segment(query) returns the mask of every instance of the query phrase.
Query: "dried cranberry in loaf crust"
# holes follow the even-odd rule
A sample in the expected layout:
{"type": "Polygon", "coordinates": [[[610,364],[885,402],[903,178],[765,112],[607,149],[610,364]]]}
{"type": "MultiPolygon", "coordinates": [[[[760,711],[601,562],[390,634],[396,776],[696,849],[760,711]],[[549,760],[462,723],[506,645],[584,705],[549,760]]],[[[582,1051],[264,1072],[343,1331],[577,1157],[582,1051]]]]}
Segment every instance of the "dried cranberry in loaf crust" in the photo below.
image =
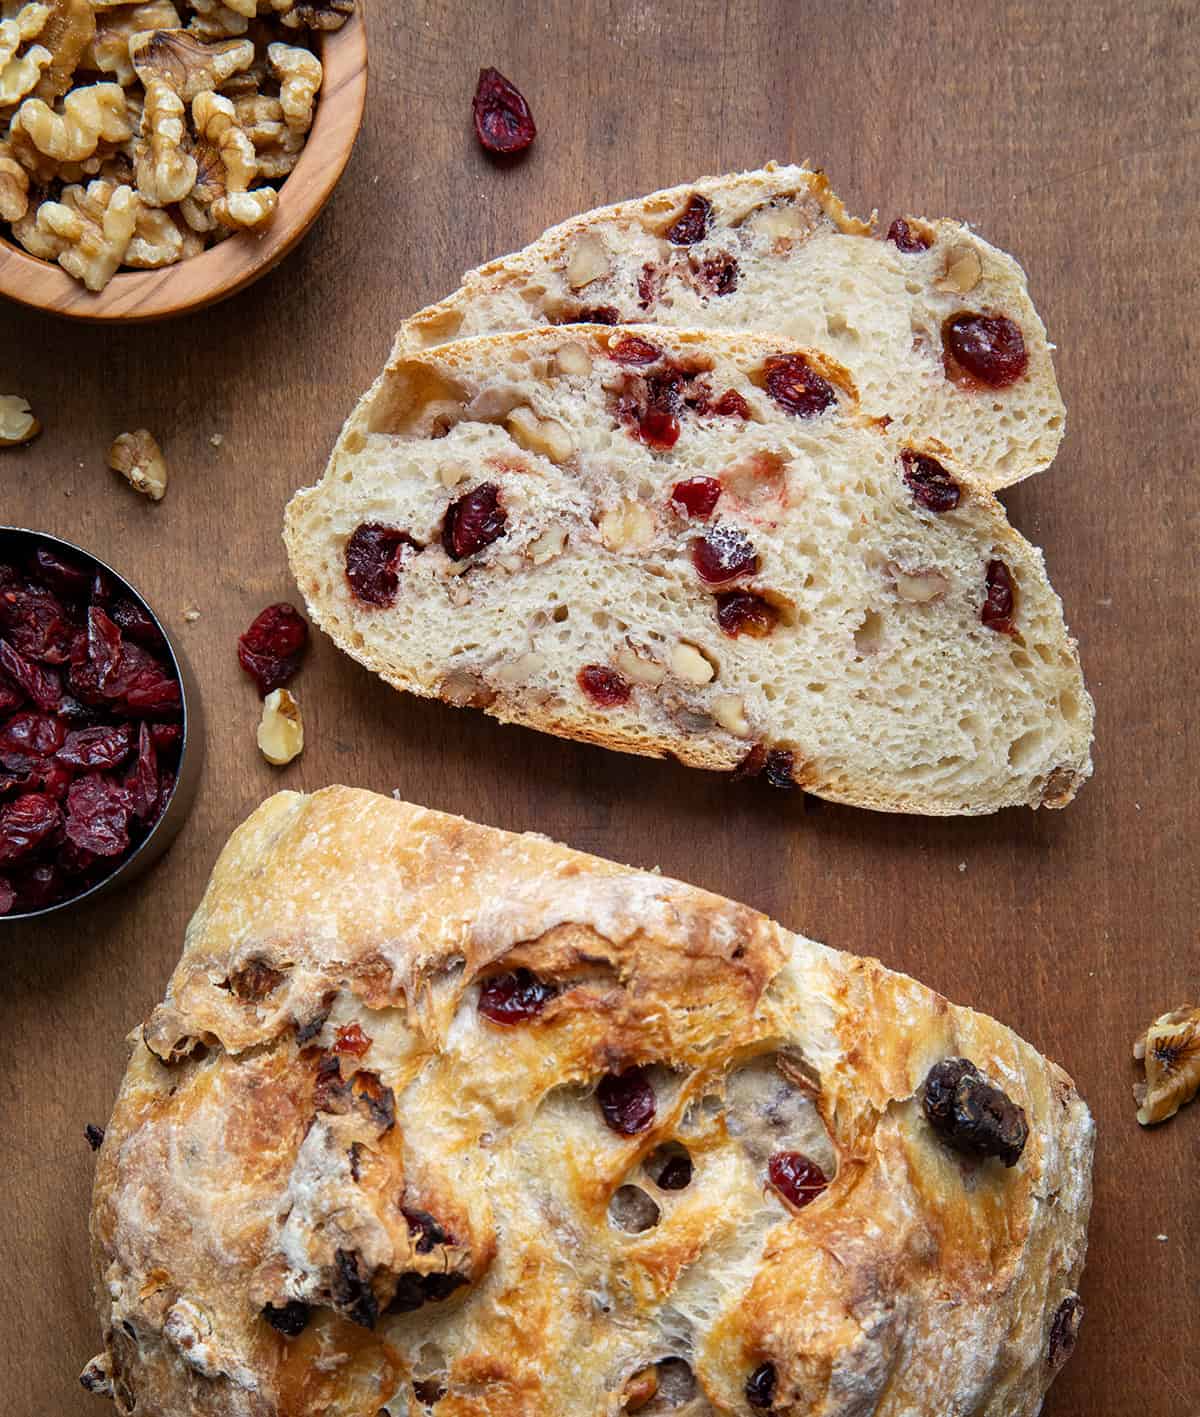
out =
{"type": "Polygon", "coordinates": [[[285,531],[294,571],[312,616],[344,649],[400,687],[546,731],[794,788],[856,805],[939,814],[988,812],[1009,804],[1064,806],[1090,771],[1091,703],[1040,555],[1008,526],[1001,507],[943,447],[864,414],[852,372],[821,353],[760,336],[576,325],[468,340],[397,361],[369,394],[344,431],[325,481],[292,500],[285,531]],[[364,540],[389,555],[384,574],[349,580],[341,567],[364,540]]]}

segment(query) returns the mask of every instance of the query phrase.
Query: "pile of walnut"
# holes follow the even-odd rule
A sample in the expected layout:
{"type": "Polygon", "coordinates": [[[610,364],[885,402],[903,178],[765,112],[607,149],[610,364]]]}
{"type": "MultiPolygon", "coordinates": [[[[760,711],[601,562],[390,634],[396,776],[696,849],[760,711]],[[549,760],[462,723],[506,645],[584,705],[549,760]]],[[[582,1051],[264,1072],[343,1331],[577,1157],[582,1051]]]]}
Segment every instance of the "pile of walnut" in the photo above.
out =
{"type": "Polygon", "coordinates": [[[121,267],[144,269],[169,266],[240,230],[260,230],[272,221],[279,200],[276,185],[294,169],[312,124],[323,67],[309,46],[315,31],[337,30],[353,12],[356,0],[146,0],[138,5],[101,0],[0,0],[0,222],[7,222],[13,239],[32,255],[59,264],[93,291],[102,290],[121,267]]]}

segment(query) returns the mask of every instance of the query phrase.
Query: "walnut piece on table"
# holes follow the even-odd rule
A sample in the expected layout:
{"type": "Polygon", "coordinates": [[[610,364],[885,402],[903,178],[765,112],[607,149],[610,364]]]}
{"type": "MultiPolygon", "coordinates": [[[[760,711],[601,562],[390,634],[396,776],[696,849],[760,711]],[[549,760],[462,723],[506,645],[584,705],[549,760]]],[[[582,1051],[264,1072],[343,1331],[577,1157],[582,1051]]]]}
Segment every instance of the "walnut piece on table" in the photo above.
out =
{"type": "Polygon", "coordinates": [[[279,688],[268,694],[263,703],[262,715],[257,734],[258,745],[265,759],[274,766],[286,766],[302,752],[304,745],[303,722],[298,702],[286,688],[279,688]]]}
{"type": "Polygon", "coordinates": [[[155,501],[160,501],[166,493],[168,481],[168,468],[162,451],[153,435],[147,429],[139,429],[133,432],[120,434],[110,448],[107,459],[109,467],[123,476],[138,491],[155,501]]]}
{"type": "Polygon", "coordinates": [[[1133,1048],[1133,1057],[1145,1065],[1146,1081],[1135,1085],[1133,1091],[1138,1107],[1137,1120],[1144,1126],[1159,1123],[1173,1116],[1181,1106],[1195,1098],[1200,1088],[1200,1005],[1185,1005],[1158,1017],[1136,1041],[1133,1048]]]}
{"type": "Polygon", "coordinates": [[[41,425],[33,413],[28,402],[18,395],[0,395],[0,448],[19,446],[31,442],[41,432],[41,425]]]}

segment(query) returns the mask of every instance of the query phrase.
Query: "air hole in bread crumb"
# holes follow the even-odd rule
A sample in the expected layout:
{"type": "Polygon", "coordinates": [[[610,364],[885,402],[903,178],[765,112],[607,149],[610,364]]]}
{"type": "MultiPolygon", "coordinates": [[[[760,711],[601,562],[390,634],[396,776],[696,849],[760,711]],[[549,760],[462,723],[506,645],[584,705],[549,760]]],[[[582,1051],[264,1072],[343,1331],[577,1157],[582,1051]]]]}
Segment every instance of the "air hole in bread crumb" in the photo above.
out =
{"type": "Polygon", "coordinates": [[[1060,711],[1064,718],[1070,721],[1076,721],[1080,714],[1080,702],[1077,695],[1065,689],[1059,696],[1058,703],[1060,711]]]}
{"type": "Polygon", "coordinates": [[[647,1415],[671,1411],[686,1406],[696,1395],[696,1381],[690,1365],[683,1358],[674,1357],[661,1360],[656,1366],[657,1391],[649,1405],[638,1410],[647,1415]]]}
{"type": "Polygon", "coordinates": [[[1032,729],[1013,741],[1008,750],[1008,760],[1011,767],[1018,771],[1025,769],[1037,755],[1044,737],[1043,731],[1039,729],[1032,729]]]}
{"type": "Polygon", "coordinates": [[[883,647],[884,637],[884,622],[882,616],[873,610],[868,610],[854,634],[855,653],[860,657],[876,653],[883,647]]]}
{"type": "Polygon", "coordinates": [[[616,1228],[628,1234],[639,1234],[655,1227],[659,1222],[661,1211],[656,1201],[643,1189],[635,1185],[627,1184],[620,1187],[614,1194],[609,1205],[609,1219],[616,1228]]]}

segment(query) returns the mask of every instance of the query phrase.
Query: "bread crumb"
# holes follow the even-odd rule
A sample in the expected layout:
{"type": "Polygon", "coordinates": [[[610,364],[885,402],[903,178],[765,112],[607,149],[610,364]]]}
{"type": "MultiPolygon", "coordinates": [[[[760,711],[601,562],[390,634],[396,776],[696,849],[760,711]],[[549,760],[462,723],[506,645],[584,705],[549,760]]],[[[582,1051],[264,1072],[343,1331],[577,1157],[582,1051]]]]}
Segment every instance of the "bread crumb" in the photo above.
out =
{"type": "Polygon", "coordinates": [[[1156,1241],[1161,1242],[1167,1242],[1169,1237],[1164,1233],[1160,1233],[1155,1236],[1156,1241]]]}
{"type": "Polygon", "coordinates": [[[967,861],[960,861],[957,868],[959,872],[965,872],[967,869],[967,861]]]}
{"type": "Polygon", "coordinates": [[[224,439],[223,435],[214,432],[209,439],[210,445],[215,449],[219,448],[223,445],[224,439]]]}
{"type": "Polygon", "coordinates": [[[197,609],[193,607],[184,611],[183,616],[184,621],[188,623],[194,623],[201,618],[201,612],[197,609]]]}

